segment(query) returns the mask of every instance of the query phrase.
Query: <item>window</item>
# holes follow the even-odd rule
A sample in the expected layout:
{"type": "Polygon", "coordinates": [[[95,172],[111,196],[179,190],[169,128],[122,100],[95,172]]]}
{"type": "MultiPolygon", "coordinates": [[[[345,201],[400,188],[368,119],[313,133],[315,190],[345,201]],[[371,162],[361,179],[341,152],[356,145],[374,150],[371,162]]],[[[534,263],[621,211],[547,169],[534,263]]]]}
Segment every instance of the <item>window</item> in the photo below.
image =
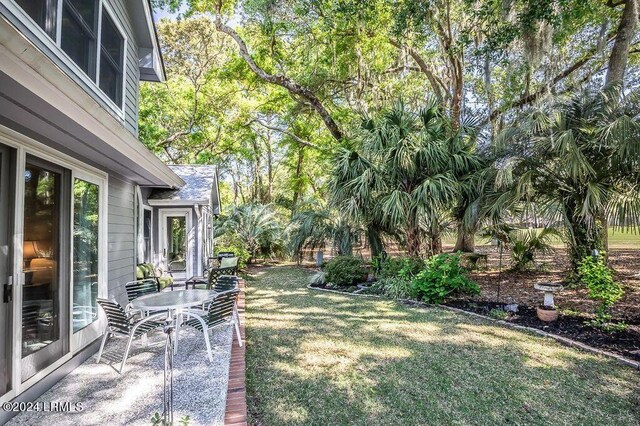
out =
{"type": "Polygon", "coordinates": [[[75,178],[73,188],[74,219],[73,226],[73,329],[74,333],[98,319],[98,310],[97,306],[99,265],[98,261],[99,243],[99,189],[98,185],[75,178]]]}
{"type": "Polygon", "coordinates": [[[56,4],[57,0],[16,0],[19,6],[32,18],[34,22],[44,30],[51,38],[55,38],[56,4]]]}
{"type": "Polygon", "coordinates": [[[124,40],[108,13],[103,13],[102,17],[101,32],[99,86],[117,105],[121,105],[122,97],[123,57],[124,45],[124,40]]]}
{"type": "MultiPolygon", "coordinates": [[[[123,105],[123,85],[125,77],[125,52],[126,40],[109,11],[105,1],[97,0],[14,0],[35,23],[46,32],[49,36],[101,91],[122,111],[123,105]],[[99,13],[103,2],[102,13],[99,13]]],[[[59,57],[64,60],[64,54],[59,57]]]]}
{"type": "Polygon", "coordinates": [[[61,47],[69,56],[87,75],[91,76],[95,74],[96,52],[95,46],[97,35],[97,16],[96,0],[62,0],[63,4],[61,28],[61,47]]]}
{"type": "Polygon", "coordinates": [[[151,241],[152,219],[152,210],[144,208],[143,211],[143,224],[142,228],[143,232],[143,259],[145,263],[151,263],[151,241]]]}

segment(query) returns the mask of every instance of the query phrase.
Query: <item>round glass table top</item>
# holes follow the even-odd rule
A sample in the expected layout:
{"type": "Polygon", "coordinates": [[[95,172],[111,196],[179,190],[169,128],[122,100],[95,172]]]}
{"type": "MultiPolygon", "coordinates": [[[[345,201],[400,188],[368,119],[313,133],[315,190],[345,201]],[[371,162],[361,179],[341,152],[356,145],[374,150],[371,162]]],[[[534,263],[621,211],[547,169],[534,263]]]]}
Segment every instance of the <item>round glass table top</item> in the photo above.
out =
{"type": "Polygon", "coordinates": [[[190,290],[180,290],[148,294],[137,298],[130,302],[134,308],[149,310],[161,310],[182,308],[201,304],[214,297],[217,293],[211,290],[194,289],[190,290]]]}

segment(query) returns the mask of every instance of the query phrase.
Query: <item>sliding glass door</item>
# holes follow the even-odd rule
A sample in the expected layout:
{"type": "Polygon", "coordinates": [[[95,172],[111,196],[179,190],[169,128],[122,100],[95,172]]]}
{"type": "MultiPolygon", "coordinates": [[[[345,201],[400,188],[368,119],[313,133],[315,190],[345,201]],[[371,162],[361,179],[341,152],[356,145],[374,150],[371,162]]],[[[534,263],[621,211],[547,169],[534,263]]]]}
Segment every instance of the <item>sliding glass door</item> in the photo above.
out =
{"type": "Polygon", "coordinates": [[[0,143],[0,201],[0,249],[0,288],[2,300],[0,300],[0,398],[12,388],[11,378],[12,322],[12,264],[13,257],[11,255],[13,249],[11,242],[12,238],[13,220],[12,210],[14,205],[14,183],[15,151],[0,143]]]}
{"type": "Polygon", "coordinates": [[[24,283],[22,291],[22,351],[21,374],[23,381],[50,365],[68,352],[69,305],[68,286],[62,285],[69,277],[68,265],[62,260],[69,257],[62,254],[70,251],[68,238],[69,220],[69,171],[31,156],[27,156],[24,175],[24,222],[23,259],[24,283]]]}

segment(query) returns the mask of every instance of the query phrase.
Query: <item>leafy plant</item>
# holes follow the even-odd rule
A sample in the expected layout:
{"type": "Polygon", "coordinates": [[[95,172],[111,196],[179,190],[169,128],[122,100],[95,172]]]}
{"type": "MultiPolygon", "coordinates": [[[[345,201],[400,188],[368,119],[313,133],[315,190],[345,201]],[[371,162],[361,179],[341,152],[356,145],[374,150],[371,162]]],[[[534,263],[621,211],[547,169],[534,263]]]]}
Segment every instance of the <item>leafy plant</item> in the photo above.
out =
{"type": "Polygon", "coordinates": [[[488,315],[492,318],[500,320],[505,320],[509,318],[510,314],[502,309],[498,309],[494,308],[489,311],[488,315]]]}
{"type": "Polygon", "coordinates": [[[596,311],[596,319],[590,322],[590,324],[608,331],[615,331],[616,325],[612,324],[611,319],[610,308],[623,296],[623,290],[621,286],[613,280],[613,271],[604,263],[604,256],[600,257],[587,256],[579,263],[578,274],[581,282],[586,285],[589,297],[600,302],[600,304],[596,311]]]}
{"type": "Polygon", "coordinates": [[[380,278],[391,278],[398,277],[402,275],[407,276],[414,276],[424,268],[425,264],[424,260],[418,257],[413,256],[411,257],[404,257],[392,258],[390,257],[382,261],[380,265],[380,272],[379,274],[380,278]]]}
{"type": "Polygon", "coordinates": [[[509,233],[509,244],[512,249],[511,253],[512,259],[512,269],[520,271],[525,271],[535,266],[535,258],[538,253],[548,253],[553,252],[553,248],[551,244],[552,238],[558,235],[556,230],[550,228],[546,228],[541,231],[535,229],[523,230],[516,230],[509,233]]]}
{"type": "Polygon", "coordinates": [[[378,283],[382,288],[382,294],[393,299],[408,299],[413,297],[413,289],[411,280],[401,277],[390,277],[381,279],[378,283]]]}
{"type": "MultiPolygon", "coordinates": [[[[170,422],[166,423],[163,418],[160,414],[159,412],[155,412],[151,419],[151,424],[154,426],[171,426],[174,424],[170,422]]],[[[188,415],[184,415],[186,416],[181,417],[177,424],[180,426],[188,426],[190,422],[190,418],[188,415]]]]}
{"type": "Polygon", "coordinates": [[[424,300],[429,303],[442,303],[446,297],[454,293],[459,293],[478,294],[480,290],[479,286],[467,277],[467,272],[460,264],[460,254],[441,254],[431,257],[426,264],[426,268],[417,274],[412,281],[413,290],[418,299],[424,300]]]}
{"type": "Polygon", "coordinates": [[[216,236],[230,235],[240,240],[244,245],[249,254],[249,263],[260,254],[267,255],[271,255],[282,247],[283,228],[277,216],[275,211],[271,205],[249,204],[238,206],[233,208],[228,216],[220,219],[214,226],[214,232],[216,236]]]}
{"type": "Polygon", "coordinates": [[[215,243],[215,247],[216,253],[221,252],[233,252],[238,258],[238,269],[244,269],[250,258],[250,254],[247,249],[245,245],[237,236],[230,234],[226,234],[216,239],[215,243]]]}
{"type": "Polygon", "coordinates": [[[340,287],[349,286],[354,285],[364,280],[364,275],[365,271],[363,267],[364,263],[361,258],[352,256],[339,256],[327,262],[324,268],[324,272],[326,273],[326,281],[340,287]]]}

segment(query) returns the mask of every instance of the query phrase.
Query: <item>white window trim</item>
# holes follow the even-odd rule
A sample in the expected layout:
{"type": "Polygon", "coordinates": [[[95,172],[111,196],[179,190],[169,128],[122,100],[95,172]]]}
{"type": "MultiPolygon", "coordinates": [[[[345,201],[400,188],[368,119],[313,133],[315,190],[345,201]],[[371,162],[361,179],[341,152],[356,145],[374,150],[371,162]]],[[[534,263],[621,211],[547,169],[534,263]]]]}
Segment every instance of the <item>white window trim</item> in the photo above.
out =
{"type": "Polygon", "coordinates": [[[194,275],[192,272],[192,267],[193,253],[195,238],[192,222],[192,210],[191,206],[186,208],[161,208],[158,212],[158,219],[159,223],[158,230],[159,239],[158,262],[161,267],[166,271],[168,270],[168,263],[164,252],[168,249],[166,222],[167,217],[179,217],[184,216],[186,221],[186,237],[187,239],[186,244],[187,248],[186,259],[186,279],[194,275]]]}
{"type": "Polygon", "coordinates": [[[108,221],[107,212],[108,198],[107,194],[108,183],[107,179],[96,174],[91,173],[78,169],[71,169],[71,180],[72,190],[70,214],[71,212],[70,227],[71,236],[70,243],[71,253],[70,260],[70,279],[69,306],[71,311],[69,329],[71,334],[70,347],[71,352],[75,354],[99,337],[104,330],[104,324],[99,318],[85,327],[73,333],[73,297],[74,271],[73,264],[74,252],[73,235],[74,213],[73,186],[76,178],[94,184],[98,186],[99,190],[98,251],[98,298],[108,298],[108,262],[107,258],[108,254],[108,221]]]}
{"type": "MultiPolygon", "coordinates": [[[[102,193],[102,204],[99,211],[101,225],[99,239],[100,243],[99,266],[100,274],[98,295],[108,295],[108,258],[108,231],[107,227],[108,213],[108,174],[98,169],[83,163],[4,126],[0,125],[0,142],[16,150],[16,199],[14,211],[14,226],[16,230],[13,236],[13,281],[12,322],[11,333],[13,344],[11,352],[11,375],[12,389],[0,398],[0,404],[11,400],[31,387],[72,358],[75,354],[86,346],[74,347],[72,327],[69,331],[71,339],[69,351],[56,361],[25,381],[21,381],[21,363],[22,321],[21,312],[24,280],[23,265],[23,232],[24,203],[19,201],[24,193],[24,174],[27,154],[32,155],[54,163],[71,171],[72,175],[92,177],[103,182],[104,186],[100,188],[102,193]]],[[[106,321],[105,315],[100,312],[97,326],[99,330],[105,329],[106,321]]],[[[69,206],[72,215],[73,205],[69,206]]],[[[69,308],[72,315],[72,302],[69,308]]],[[[73,256],[68,260],[72,262],[73,256]]]]}
{"type": "MultiPolygon", "coordinates": [[[[92,93],[99,97],[99,98],[123,123],[125,119],[127,64],[128,39],[119,22],[114,17],[113,10],[105,0],[98,0],[98,14],[100,19],[103,8],[109,13],[117,28],[124,39],[123,66],[123,83],[122,102],[119,106],[104,93],[100,88],[97,70],[99,70],[100,54],[96,59],[96,74],[94,80],[84,72],[64,51],[61,47],[62,0],[57,0],[56,25],[56,40],[53,40],[40,26],[36,24],[26,12],[13,0],[3,0],[7,3],[5,5],[10,11],[16,17],[62,62],[70,69],[74,77],[78,78],[89,87],[92,93]]],[[[96,44],[96,48],[100,50],[101,32],[101,18],[98,22],[96,44]]]]}

